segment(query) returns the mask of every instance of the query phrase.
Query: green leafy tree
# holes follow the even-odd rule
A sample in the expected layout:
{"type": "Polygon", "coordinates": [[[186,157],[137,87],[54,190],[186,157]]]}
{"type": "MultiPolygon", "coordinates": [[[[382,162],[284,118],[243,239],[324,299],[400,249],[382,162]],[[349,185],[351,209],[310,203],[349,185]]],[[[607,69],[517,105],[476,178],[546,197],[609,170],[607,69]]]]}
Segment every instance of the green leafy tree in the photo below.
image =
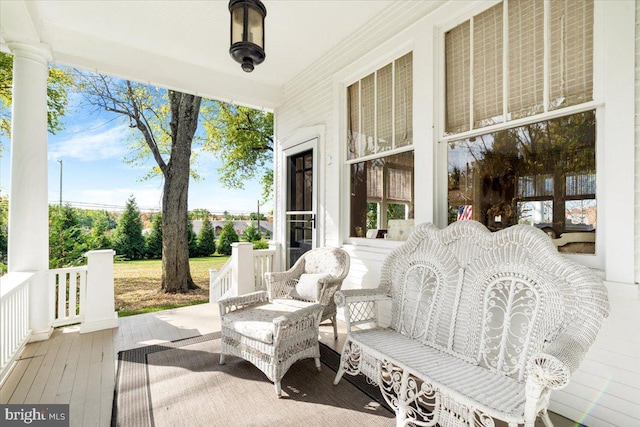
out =
{"type": "MultiPolygon", "coordinates": [[[[65,115],[68,102],[68,94],[74,83],[73,75],[66,69],[54,67],[50,67],[49,72],[47,86],[47,109],[48,131],[53,134],[63,129],[61,118],[65,115]]],[[[0,134],[10,138],[11,113],[13,74],[13,56],[0,51],[0,134]]]]}
{"type": "Polygon", "coordinates": [[[271,198],[273,185],[273,171],[270,165],[273,155],[273,114],[251,108],[219,102],[212,102],[205,105],[203,109],[203,116],[207,119],[203,122],[207,135],[207,141],[205,147],[211,149],[223,161],[219,170],[221,183],[228,188],[242,189],[246,181],[257,178],[261,180],[263,187],[263,197],[266,201],[271,198]]]}
{"type": "Polygon", "coordinates": [[[161,288],[167,292],[184,292],[197,287],[191,277],[189,264],[188,217],[188,190],[190,176],[198,177],[191,167],[194,160],[192,147],[194,143],[203,144],[204,148],[215,152],[225,165],[221,181],[224,185],[242,188],[244,181],[253,177],[258,177],[273,154],[273,114],[213,101],[204,100],[197,96],[159,88],[91,73],[79,73],[79,89],[89,104],[121,116],[128,120],[137,137],[132,142],[133,157],[128,160],[132,163],[144,163],[151,157],[156,163],[147,177],[160,176],[164,179],[162,207],[163,247],[161,288]],[[200,122],[204,124],[207,140],[203,140],[196,131],[200,122]],[[226,149],[229,144],[238,145],[238,150],[226,149]]]}
{"type": "Polygon", "coordinates": [[[252,224],[251,224],[243,231],[242,236],[241,236],[243,241],[249,242],[253,242],[258,241],[262,239],[262,235],[260,231],[252,224]]]}
{"type": "Polygon", "coordinates": [[[75,210],[68,205],[60,207],[50,207],[50,213],[49,228],[50,232],[49,239],[49,264],[50,268],[59,268],[69,266],[76,266],[84,263],[84,254],[87,250],[86,237],[80,224],[75,210]]]}
{"type": "Polygon", "coordinates": [[[156,162],[147,177],[160,175],[163,179],[162,218],[163,239],[161,289],[167,292],[184,292],[197,288],[191,276],[189,261],[188,196],[189,181],[192,174],[191,166],[193,141],[197,139],[196,134],[202,97],[170,90],[166,90],[97,74],[79,72],[80,91],[89,105],[106,110],[127,119],[136,136],[131,140],[133,157],[129,159],[130,163],[143,163],[150,157],[156,162]]]}
{"type": "Polygon", "coordinates": [[[89,249],[108,249],[112,247],[111,241],[107,233],[109,226],[109,218],[106,211],[97,211],[97,214],[93,217],[92,224],[92,231],[87,243],[89,249]]]}
{"type": "Polygon", "coordinates": [[[145,241],[142,233],[143,225],[138,207],[134,197],[132,195],[127,201],[124,212],[121,215],[114,233],[113,242],[113,247],[118,255],[121,255],[128,259],[132,260],[141,259],[145,253],[145,241]]]}
{"type": "Polygon", "coordinates": [[[192,220],[205,220],[203,219],[208,218],[211,216],[210,212],[206,209],[197,208],[189,212],[189,219],[192,220]]]}
{"type": "Polygon", "coordinates": [[[199,232],[197,241],[198,247],[198,251],[199,255],[204,256],[210,256],[215,252],[216,248],[216,244],[215,231],[211,222],[207,216],[203,221],[202,226],[199,232]]]}
{"type": "Polygon", "coordinates": [[[162,224],[162,218],[160,214],[157,214],[152,217],[151,228],[150,232],[147,237],[146,241],[147,257],[153,259],[160,259],[162,256],[162,243],[163,239],[162,224]]]}
{"type": "Polygon", "coordinates": [[[240,240],[234,228],[234,225],[232,221],[226,221],[224,224],[219,236],[219,239],[217,248],[219,254],[226,255],[231,255],[232,249],[231,244],[240,240]]]}
{"type": "Polygon", "coordinates": [[[188,221],[187,227],[188,237],[188,248],[190,257],[195,257],[199,256],[198,247],[197,236],[193,229],[193,225],[192,221],[188,221]]]}

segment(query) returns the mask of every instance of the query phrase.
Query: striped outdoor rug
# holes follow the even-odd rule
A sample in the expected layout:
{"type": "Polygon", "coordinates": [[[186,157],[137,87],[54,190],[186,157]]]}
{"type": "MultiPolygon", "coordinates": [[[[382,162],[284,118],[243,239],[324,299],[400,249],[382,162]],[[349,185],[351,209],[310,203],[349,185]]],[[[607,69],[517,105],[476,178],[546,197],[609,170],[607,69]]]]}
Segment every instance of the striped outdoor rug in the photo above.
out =
{"type": "Polygon", "coordinates": [[[379,391],[359,378],[346,375],[337,386],[332,385],[340,356],[333,350],[321,344],[322,372],[316,370],[312,359],[302,360],[293,365],[282,380],[283,397],[278,400],[272,383],[253,365],[239,358],[227,356],[225,365],[219,365],[220,332],[159,345],[154,345],[120,352],[112,416],[112,426],[279,426],[395,426],[394,414],[384,407],[379,391]]]}

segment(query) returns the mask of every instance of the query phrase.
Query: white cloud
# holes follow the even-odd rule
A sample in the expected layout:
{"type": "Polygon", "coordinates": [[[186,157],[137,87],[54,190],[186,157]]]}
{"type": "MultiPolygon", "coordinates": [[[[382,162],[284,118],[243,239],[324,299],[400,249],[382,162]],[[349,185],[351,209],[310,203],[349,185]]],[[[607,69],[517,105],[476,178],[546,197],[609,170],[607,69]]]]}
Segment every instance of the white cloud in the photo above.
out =
{"type": "Polygon", "coordinates": [[[49,148],[49,159],[54,160],[62,158],[74,158],[83,161],[88,161],[101,160],[113,158],[123,159],[128,152],[126,145],[126,140],[130,131],[128,125],[124,124],[120,124],[110,128],[93,132],[82,132],[52,144],[49,148]]]}

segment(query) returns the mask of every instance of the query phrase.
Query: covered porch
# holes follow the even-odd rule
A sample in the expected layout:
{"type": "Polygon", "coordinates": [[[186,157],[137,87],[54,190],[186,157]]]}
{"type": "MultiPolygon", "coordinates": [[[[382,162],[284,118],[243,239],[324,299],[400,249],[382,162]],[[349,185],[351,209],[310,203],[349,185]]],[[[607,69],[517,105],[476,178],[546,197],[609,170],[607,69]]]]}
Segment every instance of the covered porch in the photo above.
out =
{"type": "MultiPolygon", "coordinates": [[[[286,170],[287,152],[313,140],[317,174],[312,245],[344,247],[354,260],[345,288],[369,288],[377,286],[380,262],[401,243],[390,239],[367,238],[352,225],[351,171],[355,164],[379,161],[380,155],[372,151],[351,159],[350,144],[349,90],[410,53],[413,61],[411,110],[413,142],[395,148],[394,154],[414,153],[416,191],[411,194],[413,220],[447,226],[449,210],[447,196],[447,146],[456,140],[446,133],[445,35],[500,3],[496,1],[372,1],[318,2],[267,1],[267,60],[248,75],[227,55],[229,18],[226,2],[127,2],[116,7],[110,2],[1,1],[0,2],[0,47],[14,55],[14,96],[9,244],[9,274],[2,279],[2,287],[28,273],[28,283],[19,303],[30,307],[28,319],[8,310],[8,318],[21,321],[29,343],[2,387],[2,402],[71,403],[73,425],[108,425],[118,351],[213,332],[217,327],[218,308],[211,304],[118,320],[119,328],[65,333],[50,322],[51,287],[48,281],[46,78],[48,63],[69,65],[199,95],[274,111],[276,123],[274,236],[282,260],[287,239],[286,170]]],[[[631,0],[616,2],[593,2],[592,97],[584,103],[540,114],[548,122],[564,114],[580,114],[591,110],[598,122],[596,140],[598,219],[593,253],[566,256],[597,271],[607,283],[612,313],[569,387],[555,394],[549,409],[590,426],[634,425],[640,422],[640,301],[637,294],[640,277],[640,131],[637,126],[640,107],[637,71],[640,51],[637,26],[640,2],[631,0]]],[[[103,327],[114,327],[113,306],[99,306],[103,327]]],[[[482,133],[474,129],[457,134],[464,140],[472,141],[482,133]]],[[[506,130],[506,123],[496,123],[489,130],[506,130]]],[[[525,118],[514,121],[524,127],[534,121],[525,118]]],[[[508,120],[506,100],[501,113],[508,120]]],[[[548,55],[542,67],[549,71],[548,55]]],[[[502,8],[508,18],[508,6],[502,8]]]]}

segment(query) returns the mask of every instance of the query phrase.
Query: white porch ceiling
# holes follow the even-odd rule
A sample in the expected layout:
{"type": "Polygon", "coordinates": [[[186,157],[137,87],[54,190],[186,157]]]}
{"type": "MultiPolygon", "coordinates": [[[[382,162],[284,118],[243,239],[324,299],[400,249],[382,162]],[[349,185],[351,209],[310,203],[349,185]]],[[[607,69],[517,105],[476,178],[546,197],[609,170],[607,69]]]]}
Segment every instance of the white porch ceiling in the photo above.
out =
{"type": "Polygon", "coordinates": [[[229,16],[227,0],[192,1],[188,0],[161,1],[153,0],[104,1],[0,0],[0,42],[5,52],[9,41],[43,42],[52,49],[54,62],[77,66],[189,92],[195,92],[204,96],[271,108],[278,105],[283,85],[318,60],[335,46],[398,0],[263,0],[267,9],[265,42],[266,60],[252,73],[245,73],[229,55],[229,16]]]}

